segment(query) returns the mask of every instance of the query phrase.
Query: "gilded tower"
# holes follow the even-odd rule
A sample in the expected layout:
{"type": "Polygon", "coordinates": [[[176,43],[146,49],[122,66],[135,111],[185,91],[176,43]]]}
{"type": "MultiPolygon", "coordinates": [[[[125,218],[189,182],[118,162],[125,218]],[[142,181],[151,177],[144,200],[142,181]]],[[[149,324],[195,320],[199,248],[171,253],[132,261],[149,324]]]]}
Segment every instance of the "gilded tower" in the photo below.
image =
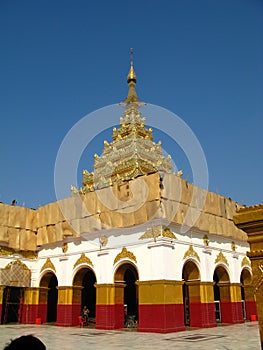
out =
{"type": "Polygon", "coordinates": [[[99,189],[117,183],[130,180],[142,175],[150,174],[159,171],[170,173],[172,169],[171,156],[164,157],[163,154],[160,141],[157,143],[153,142],[152,129],[145,127],[145,118],[141,117],[140,107],[142,107],[146,104],[138,99],[136,91],[136,83],[137,79],[133,64],[132,55],[131,51],[130,66],[127,81],[129,88],[127,98],[119,104],[126,109],[120,119],[120,124],[119,128],[113,128],[112,143],[104,142],[104,149],[101,156],[94,154],[94,172],[83,171],[83,186],[80,190],[81,193],[86,193],[95,189],[99,189]]]}

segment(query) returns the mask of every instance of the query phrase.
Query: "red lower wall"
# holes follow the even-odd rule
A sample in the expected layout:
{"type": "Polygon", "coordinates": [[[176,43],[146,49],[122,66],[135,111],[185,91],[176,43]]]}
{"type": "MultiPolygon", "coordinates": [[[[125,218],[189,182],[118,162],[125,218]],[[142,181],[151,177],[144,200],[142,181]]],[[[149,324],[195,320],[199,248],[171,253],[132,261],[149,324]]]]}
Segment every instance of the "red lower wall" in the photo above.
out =
{"type": "Polygon", "coordinates": [[[250,321],[251,315],[257,315],[257,311],[256,302],[254,301],[246,301],[245,303],[246,315],[246,319],[250,321]]]}
{"type": "Polygon", "coordinates": [[[118,304],[116,305],[97,305],[96,308],[96,328],[99,329],[117,329],[124,328],[124,311],[123,304],[118,304]]]}
{"type": "Polygon", "coordinates": [[[196,303],[190,303],[190,327],[207,328],[212,327],[216,327],[217,323],[216,325],[215,308],[214,303],[202,303],[198,302],[196,303]]]}
{"type": "Polygon", "coordinates": [[[36,320],[36,318],[40,317],[39,315],[38,308],[39,310],[39,305],[35,304],[33,305],[23,305],[22,309],[21,310],[21,317],[20,322],[24,324],[35,324],[36,320]]]}
{"type": "Polygon", "coordinates": [[[40,317],[42,322],[42,323],[46,323],[47,321],[47,304],[39,304],[38,307],[38,317],[40,317]]]}
{"type": "Polygon", "coordinates": [[[78,317],[81,313],[81,305],[79,304],[72,304],[72,320],[71,325],[74,326],[78,325],[79,324],[78,317]]]}
{"type": "Polygon", "coordinates": [[[243,323],[244,321],[242,307],[242,303],[240,302],[222,302],[220,303],[221,311],[221,322],[224,323],[234,324],[237,323],[243,323]]]}
{"type": "Polygon", "coordinates": [[[184,319],[184,306],[181,304],[169,304],[163,305],[157,304],[159,305],[139,305],[139,310],[138,331],[145,332],[154,332],[165,333],[185,330],[184,319]]]}
{"type": "Polygon", "coordinates": [[[78,325],[78,315],[79,317],[81,311],[80,309],[80,305],[78,304],[72,304],[66,305],[62,304],[58,304],[57,307],[57,318],[56,325],[59,326],[74,326],[78,325]]]}

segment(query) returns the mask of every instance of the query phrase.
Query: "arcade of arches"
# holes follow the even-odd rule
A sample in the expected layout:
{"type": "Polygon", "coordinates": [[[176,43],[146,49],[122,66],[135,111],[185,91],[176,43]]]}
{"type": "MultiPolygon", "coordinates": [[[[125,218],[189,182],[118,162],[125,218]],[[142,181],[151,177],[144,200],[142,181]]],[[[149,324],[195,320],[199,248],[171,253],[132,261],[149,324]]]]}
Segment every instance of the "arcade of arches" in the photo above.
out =
{"type": "Polygon", "coordinates": [[[221,265],[216,266],[213,276],[213,282],[200,282],[200,273],[198,265],[194,260],[189,259],[185,262],[182,272],[182,281],[155,280],[149,281],[140,281],[137,268],[133,263],[125,261],[118,266],[114,275],[114,284],[97,284],[96,276],[93,270],[88,266],[82,267],[76,272],[71,286],[67,287],[58,286],[58,282],[55,272],[49,270],[43,274],[39,284],[39,288],[4,287],[3,292],[2,323],[16,322],[29,323],[35,323],[37,316],[44,323],[52,323],[63,326],[73,326],[78,324],[77,318],[85,304],[90,311],[89,317],[95,322],[95,327],[99,329],[118,329],[124,327],[124,305],[127,305],[127,313],[134,316],[137,321],[138,331],[150,331],[167,332],[163,324],[168,323],[173,330],[182,330],[186,327],[214,327],[218,322],[225,323],[240,323],[256,312],[251,281],[251,273],[247,268],[243,268],[240,278],[240,283],[230,283],[229,275],[225,266],[221,265]]]}

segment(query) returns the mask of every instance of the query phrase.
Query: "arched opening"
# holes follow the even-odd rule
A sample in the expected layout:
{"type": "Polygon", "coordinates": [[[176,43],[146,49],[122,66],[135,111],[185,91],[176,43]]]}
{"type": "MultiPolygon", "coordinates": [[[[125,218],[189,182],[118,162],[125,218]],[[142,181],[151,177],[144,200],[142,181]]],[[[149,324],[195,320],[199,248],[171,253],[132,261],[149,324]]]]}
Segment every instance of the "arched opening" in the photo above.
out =
{"type": "MultiPolygon", "coordinates": [[[[115,279],[114,277],[115,282],[121,282],[125,283],[124,291],[123,304],[123,309],[125,314],[125,318],[128,317],[133,317],[134,321],[138,319],[138,289],[136,283],[138,279],[138,272],[136,268],[130,263],[124,263],[118,268],[115,274],[115,279]]],[[[124,318],[124,323],[126,320],[124,318]]]]}
{"type": "Polygon", "coordinates": [[[40,289],[41,287],[45,289],[47,289],[47,294],[44,290],[44,294],[42,291],[42,300],[41,299],[42,304],[46,305],[46,322],[47,322],[51,323],[56,322],[57,316],[57,310],[58,292],[57,288],[58,284],[57,278],[55,274],[52,272],[47,272],[42,278],[40,282],[40,289]]]}
{"type": "Polygon", "coordinates": [[[96,314],[96,290],[95,286],[96,282],[96,277],[94,273],[90,268],[86,267],[85,268],[81,268],[76,274],[73,280],[73,286],[76,286],[81,287],[81,291],[79,300],[78,301],[77,295],[78,294],[74,292],[76,297],[72,298],[78,303],[79,303],[79,314],[84,307],[86,305],[89,311],[89,318],[94,318],[95,320],[96,314]]]}
{"type": "Polygon", "coordinates": [[[182,274],[182,278],[184,282],[183,287],[183,291],[184,313],[184,320],[185,326],[190,326],[191,322],[191,308],[191,301],[193,304],[193,301],[197,302],[200,298],[200,288],[199,284],[200,280],[200,273],[198,268],[196,264],[192,261],[187,261],[184,266],[183,269],[182,274]]]}
{"type": "Polygon", "coordinates": [[[215,312],[216,320],[218,323],[222,322],[222,308],[221,306],[222,298],[227,299],[228,299],[229,291],[229,283],[230,281],[229,276],[226,270],[223,266],[219,266],[215,269],[213,277],[214,285],[214,294],[215,312]]]}
{"type": "Polygon", "coordinates": [[[20,322],[21,310],[23,302],[24,294],[24,288],[7,286],[4,290],[2,304],[2,318],[1,323],[3,324],[20,322]]]}
{"type": "Polygon", "coordinates": [[[246,307],[247,306],[246,304],[247,294],[250,294],[245,291],[248,290],[248,287],[251,286],[252,278],[252,276],[249,270],[245,268],[244,268],[241,273],[240,279],[241,287],[241,291],[242,305],[243,317],[245,321],[248,317],[246,307]]]}

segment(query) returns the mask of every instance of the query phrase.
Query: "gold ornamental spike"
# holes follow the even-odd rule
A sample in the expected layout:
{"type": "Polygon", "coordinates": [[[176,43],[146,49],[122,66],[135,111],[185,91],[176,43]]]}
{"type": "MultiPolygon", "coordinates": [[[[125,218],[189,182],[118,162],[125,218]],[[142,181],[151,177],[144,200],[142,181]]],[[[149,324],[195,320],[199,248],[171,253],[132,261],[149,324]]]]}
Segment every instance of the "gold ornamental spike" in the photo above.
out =
{"type": "Polygon", "coordinates": [[[139,101],[137,96],[135,88],[136,84],[136,76],[133,65],[133,50],[131,47],[130,52],[130,69],[127,78],[127,82],[129,86],[128,96],[127,97],[125,101],[125,103],[133,102],[137,102],[139,101]]]}
{"type": "Polygon", "coordinates": [[[137,95],[135,87],[136,87],[136,81],[137,79],[133,65],[133,50],[134,49],[130,48],[130,69],[127,78],[127,82],[129,87],[128,94],[126,98],[123,102],[120,103],[120,106],[127,108],[130,104],[134,106],[137,105],[137,107],[141,107],[145,105],[145,103],[140,101],[137,95]]]}
{"type": "Polygon", "coordinates": [[[132,81],[136,83],[136,76],[133,65],[133,50],[134,49],[130,48],[130,70],[128,74],[127,79],[128,84],[132,81]]]}

